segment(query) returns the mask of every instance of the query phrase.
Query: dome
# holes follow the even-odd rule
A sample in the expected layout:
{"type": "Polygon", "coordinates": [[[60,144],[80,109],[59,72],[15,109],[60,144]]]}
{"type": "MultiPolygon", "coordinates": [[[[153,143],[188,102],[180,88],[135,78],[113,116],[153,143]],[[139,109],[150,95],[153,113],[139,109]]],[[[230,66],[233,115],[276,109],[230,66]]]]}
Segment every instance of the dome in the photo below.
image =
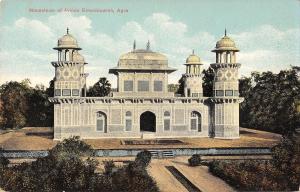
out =
{"type": "Polygon", "coordinates": [[[141,72],[141,71],[149,73],[150,72],[157,72],[157,71],[170,73],[177,70],[172,68],[168,67],[168,60],[166,56],[160,53],[151,51],[150,47],[150,43],[148,40],[147,44],[146,49],[136,49],[136,45],[134,40],[133,50],[120,56],[120,57],[118,61],[118,66],[113,68],[109,69],[109,73],[118,74],[118,72],[122,71],[122,72],[126,71],[127,73],[128,71],[135,72],[141,72]]]}
{"type": "Polygon", "coordinates": [[[120,56],[119,60],[143,60],[160,61],[167,61],[167,57],[162,54],[155,52],[153,52],[149,50],[138,49],[124,54],[120,56]]]}
{"type": "Polygon", "coordinates": [[[186,59],[186,64],[201,64],[201,60],[199,56],[195,55],[194,52],[186,59]]]}
{"type": "Polygon", "coordinates": [[[68,48],[76,49],[80,50],[81,48],[78,47],[77,41],[70,33],[69,35],[69,31],[67,28],[67,34],[66,34],[60,38],[59,38],[57,43],[57,47],[53,48],[55,49],[59,49],[68,48]]]}
{"type": "Polygon", "coordinates": [[[233,51],[239,51],[235,44],[235,43],[231,38],[227,36],[226,31],[224,36],[225,37],[223,37],[218,41],[217,41],[215,49],[214,48],[213,52],[217,51],[221,50],[220,51],[224,50],[233,51]]]}

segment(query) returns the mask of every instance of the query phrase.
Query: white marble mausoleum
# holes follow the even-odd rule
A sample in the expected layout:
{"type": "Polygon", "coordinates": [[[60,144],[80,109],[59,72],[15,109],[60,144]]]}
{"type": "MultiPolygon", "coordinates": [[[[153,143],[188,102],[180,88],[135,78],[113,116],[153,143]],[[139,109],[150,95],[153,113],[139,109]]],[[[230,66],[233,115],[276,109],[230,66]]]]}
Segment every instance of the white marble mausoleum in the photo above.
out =
{"type": "Polygon", "coordinates": [[[168,75],[176,70],[168,65],[168,58],[162,54],[151,50],[149,41],[145,49],[136,49],[134,42],[133,50],[120,56],[116,67],[109,69],[109,72],[117,76],[117,90],[106,97],[86,97],[86,82],[87,74],[84,69],[86,63],[83,56],[78,52],[82,49],[78,46],[77,40],[67,30],[67,34],[60,38],[55,49],[58,53],[57,61],[51,62],[55,69],[54,94],[49,100],[54,103],[54,139],[58,140],[75,135],[85,139],[106,138],[164,138],[187,137],[210,137],[228,139],[239,138],[239,104],[243,99],[239,97],[238,76],[238,70],[241,65],[236,60],[237,49],[234,41],[225,34],[217,43],[213,51],[216,56],[216,61],[210,65],[214,69],[215,77],[213,84],[213,97],[203,97],[202,80],[202,64],[200,58],[193,53],[185,61],[186,70],[182,77],[184,81],[184,94],[176,95],[172,92],[168,92],[168,75]]]}

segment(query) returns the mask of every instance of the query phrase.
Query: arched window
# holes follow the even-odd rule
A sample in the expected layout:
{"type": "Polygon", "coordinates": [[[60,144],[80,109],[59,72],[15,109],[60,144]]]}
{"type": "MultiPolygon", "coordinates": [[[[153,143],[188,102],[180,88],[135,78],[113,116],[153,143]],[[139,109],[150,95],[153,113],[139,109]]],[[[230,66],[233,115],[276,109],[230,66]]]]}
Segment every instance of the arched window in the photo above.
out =
{"type": "Polygon", "coordinates": [[[107,131],[107,118],[105,113],[101,112],[97,112],[97,115],[96,128],[97,131],[101,131],[106,133],[107,131]]]}
{"type": "Polygon", "coordinates": [[[132,129],[132,115],[131,111],[126,111],[125,116],[125,131],[131,131],[132,129]]]}
{"type": "Polygon", "coordinates": [[[169,131],[170,129],[170,121],[171,123],[170,118],[171,120],[170,112],[169,111],[165,111],[164,114],[164,129],[165,131],[169,131]]]}
{"type": "Polygon", "coordinates": [[[195,111],[193,111],[192,113],[191,111],[190,124],[191,130],[201,132],[201,114],[195,111]]]}

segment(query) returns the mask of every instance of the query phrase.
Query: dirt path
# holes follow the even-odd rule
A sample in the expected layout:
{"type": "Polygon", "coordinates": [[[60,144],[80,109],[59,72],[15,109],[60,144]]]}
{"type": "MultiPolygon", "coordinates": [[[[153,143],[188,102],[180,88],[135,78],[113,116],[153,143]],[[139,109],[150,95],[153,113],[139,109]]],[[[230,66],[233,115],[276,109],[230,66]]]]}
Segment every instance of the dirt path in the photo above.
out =
{"type": "Polygon", "coordinates": [[[170,162],[163,160],[161,160],[153,159],[148,169],[149,174],[153,177],[155,181],[156,181],[159,188],[162,192],[187,192],[187,191],[183,185],[165,168],[165,166],[170,164],[170,162]]]}
{"type": "Polygon", "coordinates": [[[177,180],[175,178],[164,166],[173,166],[176,168],[187,178],[196,186],[202,191],[209,192],[221,191],[224,192],[229,192],[236,191],[222,180],[214,176],[209,172],[207,167],[203,166],[195,167],[188,167],[187,162],[188,157],[178,157],[174,159],[165,159],[161,160],[157,159],[152,160],[151,165],[149,169],[150,175],[152,175],[156,181],[160,190],[165,192],[174,191],[182,192],[187,191],[183,185],[177,180]]]}

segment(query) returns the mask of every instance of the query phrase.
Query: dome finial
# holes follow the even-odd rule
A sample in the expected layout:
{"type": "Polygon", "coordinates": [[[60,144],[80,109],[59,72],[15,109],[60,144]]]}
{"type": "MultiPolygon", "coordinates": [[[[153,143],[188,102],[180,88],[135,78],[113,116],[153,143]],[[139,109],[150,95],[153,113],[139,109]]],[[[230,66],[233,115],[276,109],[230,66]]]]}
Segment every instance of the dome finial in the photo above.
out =
{"type": "Polygon", "coordinates": [[[69,34],[69,28],[67,26],[67,34],[69,34]]]}
{"type": "Polygon", "coordinates": [[[150,49],[150,41],[148,40],[146,48],[149,52],[150,49]]]}
{"type": "Polygon", "coordinates": [[[133,45],[133,50],[137,49],[136,48],[136,40],[134,40],[133,45]]]}
{"type": "Polygon", "coordinates": [[[192,53],[194,56],[194,50],[193,48],[192,53]]]}
{"type": "Polygon", "coordinates": [[[227,36],[227,30],[225,26],[225,36],[227,36]]]}

